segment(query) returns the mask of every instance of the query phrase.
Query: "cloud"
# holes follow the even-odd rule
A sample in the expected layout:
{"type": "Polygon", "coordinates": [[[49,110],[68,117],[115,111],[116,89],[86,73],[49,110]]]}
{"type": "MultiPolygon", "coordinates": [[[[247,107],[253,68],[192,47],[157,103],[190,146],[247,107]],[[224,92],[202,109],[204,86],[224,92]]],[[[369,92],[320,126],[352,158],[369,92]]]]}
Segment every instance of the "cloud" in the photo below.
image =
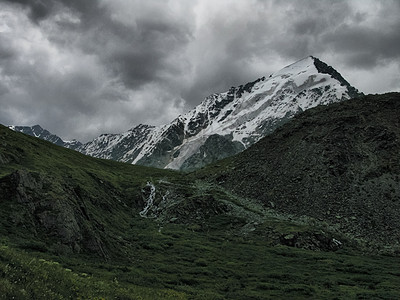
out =
{"type": "Polygon", "coordinates": [[[39,0],[5,0],[5,2],[9,2],[11,3],[20,5],[28,8],[29,12],[29,16],[34,23],[36,23],[47,16],[51,10],[52,4],[51,0],[46,2],[46,3],[39,0]]]}
{"type": "Polygon", "coordinates": [[[377,66],[382,63],[389,63],[398,60],[400,57],[400,53],[398,50],[400,46],[400,31],[397,29],[400,28],[400,19],[398,24],[394,26],[385,29],[369,27],[343,25],[338,28],[338,33],[334,34],[330,33],[323,37],[323,40],[326,44],[331,46],[335,51],[340,52],[345,56],[345,61],[352,67],[368,69],[377,66]]]}
{"type": "Polygon", "coordinates": [[[2,78],[9,77],[11,90],[1,89],[2,93],[9,93],[0,99],[2,103],[1,118],[2,122],[27,124],[38,123],[67,138],[89,139],[104,131],[115,132],[125,130],[137,123],[163,124],[170,121],[180,113],[176,108],[181,106],[182,102],[169,84],[171,76],[178,77],[183,74],[172,55],[188,41],[188,34],[186,29],[176,22],[159,19],[149,20],[141,17],[132,24],[128,24],[118,19],[112,13],[104,14],[108,9],[105,5],[99,6],[88,13],[87,6],[78,6],[77,2],[70,1],[68,7],[64,7],[61,2],[52,4],[52,10],[39,20],[21,10],[16,10],[14,5],[8,5],[3,13],[5,23],[11,32],[0,35],[0,58],[5,61],[1,66],[2,78]],[[98,10],[99,19],[89,16],[98,10]],[[10,120],[9,114],[14,115],[14,120],[10,120]],[[29,21],[34,21],[36,25],[32,26],[29,21]],[[74,128],[75,124],[80,124],[79,128],[74,128]]]}
{"type": "Polygon", "coordinates": [[[199,0],[195,1],[175,0],[164,1],[114,0],[0,0],[0,123],[28,125],[39,124],[66,139],[77,138],[85,141],[105,132],[120,132],[140,123],[160,125],[167,122],[196,105],[211,93],[224,91],[233,86],[249,82],[278,70],[286,65],[311,54],[334,66],[350,82],[364,92],[380,92],[400,89],[399,79],[400,0],[354,0],[350,1],[306,0],[288,1],[234,0],[199,0]]]}

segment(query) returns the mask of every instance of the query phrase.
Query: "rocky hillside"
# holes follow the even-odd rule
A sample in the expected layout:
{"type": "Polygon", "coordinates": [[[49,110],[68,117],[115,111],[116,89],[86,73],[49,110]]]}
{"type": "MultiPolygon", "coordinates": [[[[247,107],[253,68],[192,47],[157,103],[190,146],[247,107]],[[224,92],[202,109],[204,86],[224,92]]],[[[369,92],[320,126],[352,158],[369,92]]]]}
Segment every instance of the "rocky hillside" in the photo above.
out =
{"type": "Polygon", "coordinates": [[[160,168],[183,169],[188,170],[198,168],[214,161],[240,152],[277,128],[298,113],[318,105],[324,105],[349,99],[361,94],[353,87],[334,69],[318,59],[310,56],[284,68],[268,77],[263,77],[247,84],[232,88],[225,92],[214,94],[208,97],[199,105],[189,112],[177,118],[169,124],[159,127],[153,127],[141,125],[125,133],[103,135],[77,149],[87,155],[160,168]]]}
{"type": "Polygon", "coordinates": [[[241,154],[199,171],[196,175],[209,178],[240,195],[261,200],[268,207],[297,216],[308,216],[320,221],[336,224],[338,229],[360,239],[373,240],[379,245],[399,243],[400,231],[400,188],[399,184],[400,172],[400,93],[393,93],[381,95],[371,95],[328,106],[321,106],[303,113],[241,154]]]}

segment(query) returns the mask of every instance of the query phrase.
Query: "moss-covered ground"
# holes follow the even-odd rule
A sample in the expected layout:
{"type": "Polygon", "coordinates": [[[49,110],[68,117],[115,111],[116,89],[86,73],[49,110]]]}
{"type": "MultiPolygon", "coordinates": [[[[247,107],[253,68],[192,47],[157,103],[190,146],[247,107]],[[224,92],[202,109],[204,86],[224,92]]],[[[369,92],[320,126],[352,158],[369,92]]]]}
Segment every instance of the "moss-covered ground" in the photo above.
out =
{"type": "Polygon", "coordinates": [[[136,227],[140,232],[133,256],[116,258],[107,261],[86,255],[67,255],[57,256],[44,252],[23,250],[4,245],[0,247],[0,294],[3,299],[68,299],[72,298],[95,299],[255,299],[398,299],[400,295],[400,258],[385,256],[367,256],[360,253],[344,251],[332,252],[312,251],[283,246],[272,246],[259,239],[228,238],[222,233],[197,233],[177,225],[169,225],[160,232],[152,223],[136,227]]]}

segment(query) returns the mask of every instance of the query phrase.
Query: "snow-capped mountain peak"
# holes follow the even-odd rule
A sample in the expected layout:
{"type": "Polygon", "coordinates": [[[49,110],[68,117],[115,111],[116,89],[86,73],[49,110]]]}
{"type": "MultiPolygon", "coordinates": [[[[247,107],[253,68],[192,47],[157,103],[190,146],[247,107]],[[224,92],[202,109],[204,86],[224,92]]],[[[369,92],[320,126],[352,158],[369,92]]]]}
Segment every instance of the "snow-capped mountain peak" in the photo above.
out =
{"type": "MultiPolygon", "coordinates": [[[[335,70],[315,57],[309,56],[285,67],[281,70],[266,77],[262,77],[252,82],[232,88],[225,92],[212,94],[192,110],[178,117],[169,124],[157,127],[143,127],[140,132],[140,142],[136,140],[139,135],[134,135],[133,141],[123,154],[116,156],[112,155],[113,150],[119,147],[132,137],[125,133],[108,138],[107,147],[98,142],[98,138],[78,149],[84,153],[99,157],[115,159],[133,163],[165,168],[180,169],[188,169],[195,168],[230,155],[240,152],[277,128],[296,114],[307,109],[317,106],[345,100],[359,95],[358,91],[354,88],[335,70]]],[[[132,132],[137,132],[140,128],[135,128],[132,132]]]]}
{"type": "Polygon", "coordinates": [[[53,135],[39,126],[27,127],[12,126],[15,131],[20,131],[49,140],[57,144],[75,149],[87,155],[126,162],[163,168],[181,169],[190,170],[237,153],[247,148],[286,122],[298,113],[318,105],[325,105],[335,102],[343,101],[360,95],[357,89],[353,87],[332,67],[312,56],[308,56],[268,76],[264,76],[246,84],[231,88],[225,92],[213,94],[205,98],[203,102],[190,111],[178,117],[170,123],[157,127],[141,124],[125,132],[117,134],[103,134],[88,143],[81,145],[62,141],[59,137],[53,135]]]}

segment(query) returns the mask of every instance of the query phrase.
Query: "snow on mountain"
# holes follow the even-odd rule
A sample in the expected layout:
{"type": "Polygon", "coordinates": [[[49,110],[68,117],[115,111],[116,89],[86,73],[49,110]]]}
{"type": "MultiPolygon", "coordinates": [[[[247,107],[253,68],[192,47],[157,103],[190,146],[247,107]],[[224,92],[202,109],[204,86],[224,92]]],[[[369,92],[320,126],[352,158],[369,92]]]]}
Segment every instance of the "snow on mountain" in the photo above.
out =
{"type": "Polygon", "coordinates": [[[85,154],[99,158],[110,159],[127,162],[132,162],[134,158],[138,155],[148,140],[148,136],[153,132],[155,128],[154,126],[144,125],[140,124],[126,132],[119,134],[103,134],[96,138],[92,141],[81,146],[77,150],[85,154]]]}
{"type": "Polygon", "coordinates": [[[334,69],[315,57],[309,56],[286,67],[268,77],[264,77],[240,86],[230,88],[227,92],[213,94],[205,98],[203,102],[187,113],[179,116],[169,124],[156,127],[142,124],[127,131],[119,134],[103,134],[93,140],[83,145],[76,141],[65,141],[37,125],[32,127],[24,126],[9,126],[11,129],[44,139],[64,147],[70,148],[95,157],[162,168],[191,170],[242,151],[273,131],[298,113],[318,105],[325,105],[335,102],[343,101],[360,95],[357,89],[353,87],[334,69]]]}
{"type": "Polygon", "coordinates": [[[59,137],[42,128],[42,127],[38,125],[30,126],[17,126],[11,125],[7,127],[14,131],[20,132],[51,142],[57,145],[72,149],[76,149],[83,144],[78,141],[74,140],[70,141],[64,141],[59,137]]]}
{"type": "Polygon", "coordinates": [[[163,168],[182,169],[190,169],[197,168],[214,161],[240,152],[271,132],[298,113],[318,105],[325,105],[358,96],[360,93],[345,80],[338,72],[315,57],[310,56],[284,68],[268,77],[263,77],[247,84],[230,88],[227,92],[213,94],[208,97],[199,105],[187,113],[178,117],[169,124],[157,127],[142,125],[121,134],[103,135],[77,149],[83,153],[97,157],[112,159],[126,162],[163,168]]]}

